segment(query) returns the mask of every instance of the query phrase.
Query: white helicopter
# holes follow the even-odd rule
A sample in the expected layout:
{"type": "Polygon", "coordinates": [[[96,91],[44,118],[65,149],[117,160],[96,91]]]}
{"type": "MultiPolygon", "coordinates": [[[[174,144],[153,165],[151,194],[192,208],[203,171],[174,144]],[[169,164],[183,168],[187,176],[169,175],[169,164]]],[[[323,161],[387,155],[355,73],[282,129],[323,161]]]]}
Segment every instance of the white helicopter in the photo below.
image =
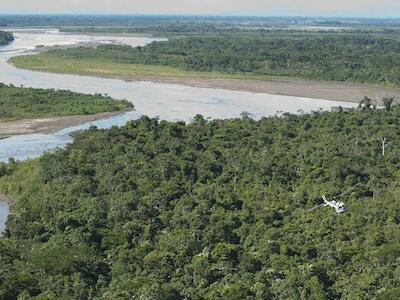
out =
{"type": "Polygon", "coordinates": [[[322,206],[329,206],[335,209],[336,213],[341,214],[339,213],[343,213],[346,211],[346,207],[344,202],[340,202],[336,201],[334,199],[342,197],[342,196],[351,191],[361,183],[358,183],[349,189],[333,199],[333,200],[329,201],[326,197],[327,196],[323,195],[321,196],[324,202],[324,203],[318,205],[308,210],[308,212],[311,212],[316,209],[322,206]]]}

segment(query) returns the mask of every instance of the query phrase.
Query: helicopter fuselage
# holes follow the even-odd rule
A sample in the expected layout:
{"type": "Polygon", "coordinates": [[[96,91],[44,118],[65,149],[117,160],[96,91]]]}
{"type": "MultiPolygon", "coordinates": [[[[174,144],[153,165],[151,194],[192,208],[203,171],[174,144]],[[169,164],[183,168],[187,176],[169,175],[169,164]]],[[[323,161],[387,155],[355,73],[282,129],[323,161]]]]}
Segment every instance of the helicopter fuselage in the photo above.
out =
{"type": "Polygon", "coordinates": [[[329,206],[333,208],[334,208],[337,213],[342,213],[346,211],[346,207],[344,203],[343,202],[339,202],[334,200],[330,201],[323,195],[322,196],[322,197],[325,203],[324,206],[329,206]]]}

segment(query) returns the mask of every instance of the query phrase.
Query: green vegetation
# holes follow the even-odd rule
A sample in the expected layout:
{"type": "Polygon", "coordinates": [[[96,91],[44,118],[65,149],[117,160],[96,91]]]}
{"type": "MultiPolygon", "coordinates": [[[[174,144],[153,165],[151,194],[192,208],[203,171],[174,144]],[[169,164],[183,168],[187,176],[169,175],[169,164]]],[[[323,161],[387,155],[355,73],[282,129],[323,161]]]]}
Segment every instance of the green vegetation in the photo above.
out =
{"type": "Polygon", "coordinates": [[[106,77],[125,76],[135,76],[139,77],[143,76],[180,77],[234,78],[245,79],[281,79],[281,77],[261,75],[228,73],[220,72],[211,72],[189,71],[166,65],[160,65],[130,64],[109,60],[104,60],[89,57],[76,59],[72,57],[60,57],[57,53],[49,52],[44,52],[39,54],[11,57],[11,61],[16,67],[33,70],[60,73],[86,75],[93,75],[106,77]]]}
{"type": "Polygon", "coordinates": [[[8,86],[0,83],[0,121],[8,121],[22,119],[44,118],[48,117],[74,115],[88,114],[92,114],[104,112],[110,112],[121,111],[133,108],[132,103],[126,100],[119,101],[99,94],[91,95],[76,93],[69,91],[37,89],[16,87],[12,85],[8,86]]]}
{"type": "Polygon", "coordinates": [[[75,134],[75,141],[64,149],[45,154],[38,160],[1,165],[0,189],[16,198],[5,236],[0,239],[0,299],[7,299],[87,299],[339,299],[397,299],[400,295],[400,149],[400,107],[385,99],[386,109],[378,110],[371,108],[370,99],[364,99],[358,109],[296,115],[286,114],[254,121],[245,114],[241,119],[207,121],[198,115],[190,124],[166,122],[145,117],[108,130],[92,129],[75,134]],[[331,208],[323,207],[310,213],[306,210],[321,202],[322,193],[332,198],[358,183],[357,187],[340,198],[347,204],[348,212],[338,215],[331,208]],[[382,138],[388,145],[383,156],[381,147],[382,138]]]}
{"type": "Polygon", "coordinates": [[[58,49],[34,56],[13,57],[12,62],[19,67],[57,72],[70,72],[109,75],[158,75],[195,76],[217,76],[263,78],[267,79],[271,76],[281,76],[330,81],[343,81],[400,86],[400,40],[395,37],[379,37],[363,35],[323,34],[287,34],[280,37],[275,34],[244,37],[240,36],[199,37],[171,39],[165,42],[154,42],[146,46],[133,48],[129,46],[113,45],[104,45],[96,47],[83,47],[71,49],[58,49]],[[161,69],[161,74],[156,73],[161,69]]]}
{"type": "Polygon", "coordinates": [[[219,72],[206,73],[204,72],[191,72],[168,66],[158,65],[128,64],[111,61],[101,60],[94,58],[83,58],[78,60],[74,58],[61,57],[51,52],[45,52],[35,55],[30,55],[18,56],[11,58],[11,62],[16,66],[21,68],[58,73],[62,73],[86,75],[95,75],[107,77],[118,76],[165,76],[190,77],[194,76],[199,77],[223,77],[227,76],[232,77],[239,77],[232,74],[226,74],[219,72]]]}
{"type": "Polygon", "coordinates": [[[5,45],[13,41],[14,39],[12,33],[0,31],[0,46],[5,45]]]}

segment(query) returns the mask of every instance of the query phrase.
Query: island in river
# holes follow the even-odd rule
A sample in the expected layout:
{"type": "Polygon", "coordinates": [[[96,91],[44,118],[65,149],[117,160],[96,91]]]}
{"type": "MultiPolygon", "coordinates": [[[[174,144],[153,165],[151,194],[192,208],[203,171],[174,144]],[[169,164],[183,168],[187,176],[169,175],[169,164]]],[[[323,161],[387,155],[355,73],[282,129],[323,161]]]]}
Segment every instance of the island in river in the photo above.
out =
{"type": "Polygon", "coordinates": [[[10,85],[0,84],[0,139],[12,135],[40,132],[45,133],[52,132],[70,126],[76,125],[81,123],[105,118],[122,113],[133,108],[133,104],[126,100],[115,100],[109,97],[99,94],[91,95],[66,91],[17,87],[10,85]]]}

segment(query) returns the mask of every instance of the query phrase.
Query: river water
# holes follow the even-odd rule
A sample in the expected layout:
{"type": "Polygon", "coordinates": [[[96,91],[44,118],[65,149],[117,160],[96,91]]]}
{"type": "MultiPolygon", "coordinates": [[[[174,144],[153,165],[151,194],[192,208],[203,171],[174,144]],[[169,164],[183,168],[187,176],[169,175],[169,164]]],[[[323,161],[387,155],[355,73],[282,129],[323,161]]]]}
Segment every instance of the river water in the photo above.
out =
{"type": "Polygon", "coordinates": [[[5,224],[9,210],[8,206],[4,203],[0,201],[0,233],[1,231],[2,233],[5,228],[5,224]]]}
{"type": "MultiPolygon", "coordinates": [[[[64,146],[72,140],[69,134],[75,130],[87,128],[92,125],[104,128],[123,125],[126,121],[146,115],[167,120],[180,120],[189,121],[197,114],[201,114],[205,117],[218,118],[227,118],[238,117],[244,111],[249,113],[255,119],[276,114],[279,111],[295,113],[301,110],[305,112],[321,109],[329,109],[336,106],[353,107],[353,103],[274,95],[217,89],[199,88],[178,85],[147,82],[126,82],[122,80],[73,75],[51,74],[17,69],[6,62],[10,57],[21,54],[34,49],[39,45],[43,46],[66,45],[81,43],[117,43],[135,46],[142,46],[157,39],[142,37],[126,37],[90,35],[63,34],[51,29],[14,31],[15,41],[8,46],[0,47],[0,82],[8,84],[21,85],[28,87],[63,89],[86,93],[98,93],[107,94],[118,99],[126,99],[133,102],[136,110],[123,115],[103,120],[96,121],[65,129],[51,134],[33,134],[14,136],[0,141],[0,161],[6,161],[11,157],[20,160],[39,156],[43,152],[64,146]]],[[[8,209],[5,205],[0,205],[0,231],[4,224],[8,209]]]]}

